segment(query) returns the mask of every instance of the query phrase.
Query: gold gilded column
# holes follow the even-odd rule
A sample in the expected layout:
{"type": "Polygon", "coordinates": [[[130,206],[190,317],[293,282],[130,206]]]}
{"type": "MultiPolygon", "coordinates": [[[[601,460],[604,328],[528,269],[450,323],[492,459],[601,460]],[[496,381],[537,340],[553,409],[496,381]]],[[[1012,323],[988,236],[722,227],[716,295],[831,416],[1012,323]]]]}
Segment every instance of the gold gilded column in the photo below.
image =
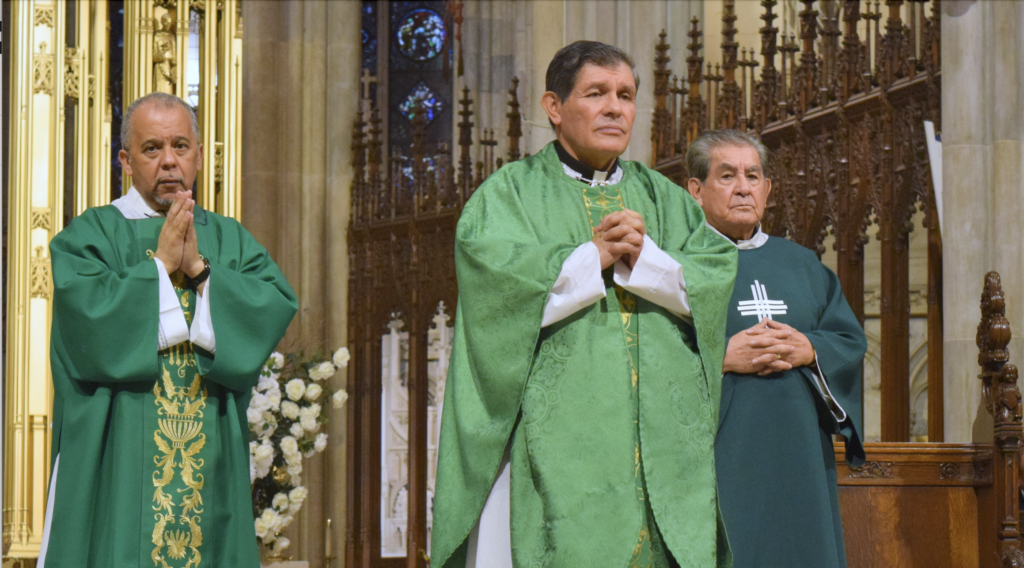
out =
{"type": "Polygon", "coordinates": [[[199,60],[200,72],[199,101],[197,111],[204,148],[204,165],[197,179],[197,200],[204,208],[235,218],[240,218],[241,167],[241,115],[242,107],[241,84],[242,30],[239,0],[192,0],[192,9],[200,15],[200,39],[199,60]]]}
{"type": "Polygon", "coordinates": [[[107,0],[76,0],[76,12],[78,16],[76,26],[76,47],[67,49],[66,79],[68,102],[75,106],[75,137],[74,141],[75,171],[74,215],[78,215],[88,208],[107,204],[110,200],[110,185],[111,111],[107,102],[109,78],[109,35],[107,27],[107,0]]]}
{"type": "Polygon", "coordinates": [[[52,310],[52,285],[48,247],[49,239],[63,228],[64,128],[67,56],[65,49],[65,2],[53,0],[25,0],[12,3],[12,48],[8,278],[8,346],[6,366],[5,430],[4,539],[12,544],[8,554],[14,558],[33,558],[38,555],[44,522],[47,482],[49,476],[50,418],[53,391],[49,377],[49,326],[52,310]]]}

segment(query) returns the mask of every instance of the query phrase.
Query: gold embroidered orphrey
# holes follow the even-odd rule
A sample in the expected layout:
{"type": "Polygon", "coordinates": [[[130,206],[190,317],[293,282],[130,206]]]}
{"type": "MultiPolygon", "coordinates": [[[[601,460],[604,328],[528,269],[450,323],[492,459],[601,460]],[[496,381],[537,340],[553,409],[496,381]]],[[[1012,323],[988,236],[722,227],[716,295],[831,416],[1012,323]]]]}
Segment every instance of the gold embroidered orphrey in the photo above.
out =
{"type": "MultiPolygon", "coordinates": [[[[166,557],[176,560],[189,559],[183,568],[198,568],[202,558],[199,548],[204,540],[200,526],[203,504],[201,493],[205,477],[199,473],[205,461],[198,455],[205,445],[206,437],[202,432],[203,410],[206,406],[207,390],[202,385],[202,377],[197,373],[188,387],[174,385],[169,367],[176,367],[179,378],[185,379],[189,367],[197,368],[191,343],[186,342],[164,350],[161,354],[163,365],[162,380],[155,383],[153,391],[157,410],[159,429],[153,433],[159,454],[153,458],[157,469],[153,474],[155,525],[152,535],[154,547],[151,557],[157,568],[171,568],[166,557]],[[168,493],[164,490],[174,479],[176,470],[184,487],[176,490],[181,496],[181,503],[175,503],[173,496],[174,492],[168,493]],[[181,528],[168,527],[174,524],[181,528]]],[[[190,313],[187,296],[180,298],[186,313],[190,313]]]]}

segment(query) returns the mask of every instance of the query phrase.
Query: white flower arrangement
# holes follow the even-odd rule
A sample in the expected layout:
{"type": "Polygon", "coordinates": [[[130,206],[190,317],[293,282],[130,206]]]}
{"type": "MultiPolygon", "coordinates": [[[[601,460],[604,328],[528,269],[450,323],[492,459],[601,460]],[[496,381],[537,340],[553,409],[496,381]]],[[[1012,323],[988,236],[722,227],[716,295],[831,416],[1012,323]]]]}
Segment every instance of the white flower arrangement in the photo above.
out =
{"type": "Polygon", "coordinates": [[[307,358],[297,353],[282,354],[275,352],[269,357],[253,390],[246,416],[250,430],[250,470],[256,534],[259,542],[271,556],[279,556],[291,543],[281,533],[294,520],[309,492],[301,483],[304,456],[309,457],[326,449],[328,434],[319,431],[328,420],[328,406],[317,401],[330,398],[330,407],[341,408],[349,397],[344,389],[333,390],[325,381],[335,375],[338,369],[347,367],[350,356],[346,347],[334,352],[330,360],[320,357],[307,358]]]}

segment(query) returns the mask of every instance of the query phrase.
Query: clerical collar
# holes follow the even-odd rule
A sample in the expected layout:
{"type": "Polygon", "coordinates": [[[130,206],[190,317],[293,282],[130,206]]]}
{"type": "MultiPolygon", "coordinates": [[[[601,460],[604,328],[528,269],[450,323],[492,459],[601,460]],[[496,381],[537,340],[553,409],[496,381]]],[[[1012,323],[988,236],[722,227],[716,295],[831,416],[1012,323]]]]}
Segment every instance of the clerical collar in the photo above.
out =
{"type": "Polygon", "coordinates": [[[767,243],[769,236],[763,232],[759,223],[754,233],[750,239],[736,241],[720,232],[713,226],[706,222],[706,226],[735,245],[740,250],[750,250],[759,248],[767,243]]]}
{"type": "Polygon", "coordinates": [[[153,210],[148,204],[137,190],[132,185],[127,194],[126,194],[110,203],[114,206],[129,220],[136,220],[154,217],[164,217],[166,213],[153,210]]]}
{"type": "Polygon", "coordinates": [[[590,184],[591,186],[604,185],[610,185],[618,183],[623,178],[623,170],[619,166],[617,158],[613,163],[611,167],[608,171],[597,171],[581,162],[569,154],[558,141],[554,141],[554,145],[564,171],[569,177],[590,184]]]}

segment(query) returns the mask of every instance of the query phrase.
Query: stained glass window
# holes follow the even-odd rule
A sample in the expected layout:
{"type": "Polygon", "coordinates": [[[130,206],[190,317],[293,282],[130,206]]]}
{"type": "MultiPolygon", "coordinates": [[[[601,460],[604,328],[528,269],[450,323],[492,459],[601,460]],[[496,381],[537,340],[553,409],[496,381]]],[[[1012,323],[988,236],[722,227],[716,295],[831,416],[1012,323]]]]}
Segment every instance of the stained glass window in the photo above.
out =
{"type": "Polygon", "coordinates": [[[396,39],[399,48],[403,54],[417,61],[427,61],[437,56],[443,51],[446,32],[444,22],[440,16],[432,10],[420,9],[411,12],[407,15],[397,30],[396,39]]]}
{"type": "MultiPolygon", "coordinates": [[[[388,116],[388,154],[390,158],[411,159],[412,131],[412,119],[418,102],[424,104],[427,121],[424,139],[427,155],[437,154],[442,146],[452,147],[452,113],[455,109],[451,73],[451,37],[448,31],[449,22],[444,0],[418,0],[387,3],[388,39],[387,60],[386,101],[388,116]]],[[[379,49],[380,57],[384,57],[385,50],[379,49]]],[[[379,37],[379,43],[385,43],[385,38],[379,37]]],[[[364,31],[367,18],[364,12],[364,31]]],[[[382,11],[377,17],[385,17],[382,11]]]]}
{"type": "Polygon", "coordinates": [[[399,106],[400,112],[408,119],[412,121],[416,114],[418,106],[425,112],[428,123],[432,122],[437,115],[444,109],[444,102],[425,84],[421,82],[406,95],[405,99],[399,106]]]}

